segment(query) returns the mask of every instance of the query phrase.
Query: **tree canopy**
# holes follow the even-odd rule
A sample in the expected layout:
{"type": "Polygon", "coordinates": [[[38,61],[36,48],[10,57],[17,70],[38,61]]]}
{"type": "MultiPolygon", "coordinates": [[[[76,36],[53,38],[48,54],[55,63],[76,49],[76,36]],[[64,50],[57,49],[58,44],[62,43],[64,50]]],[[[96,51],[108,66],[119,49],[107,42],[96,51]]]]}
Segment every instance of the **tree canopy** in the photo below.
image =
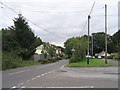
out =
{"type": "Polygon", "coordinates": [[[2,35],[3,43],[2,41],[3,51],[13,52],[16,53],[24,59],[28,59],[30,56],[34,54],[36,47],[42,44],[42,40],[39,37],[35,36],[32,30],[28,24],[28,23],[22,15],[19,15],[17,19],[16,17],[13,21],[14,23],[14,25],[8,28],[4,29],[2,29],[2,33],[3,37],[2,35]]]}
{"type": "MultiPolygon", "coordinates": [[[[94,55],[95,53],[99,53],[104,50],[105,50],[105,33],[103,32],[98,32],[96,33],[92,33],[93,39],[93,49],[94,55]]],[[[108,53],[111,53],[115,51],[115,47],[112,39],[112,36],[108,35],[107,34],[107,39],[108,43],[107,41],[108,47],[108,53]]]]}
{"type": "Polygon", "coordinates": [[[71,58],[73,56],[73,58],[71,62],[73,62],[73,60],[76,60],[76,61],[74,61],[75,63],[76,61],[82,61],[85,58],[86,55],[86,51],[87,51],[87,43],[88,43],[87,40],[86,40],[87,38],[84,35],[83,37],[74,37],[69,39],[64,43],[64,47],[65,47],[65,52],[68,55],[68,58],[71,58]],[[75,51],[72,51],[73,48],[75,51]],[[74,56],[73,55],[74,55],[74,56]]]}

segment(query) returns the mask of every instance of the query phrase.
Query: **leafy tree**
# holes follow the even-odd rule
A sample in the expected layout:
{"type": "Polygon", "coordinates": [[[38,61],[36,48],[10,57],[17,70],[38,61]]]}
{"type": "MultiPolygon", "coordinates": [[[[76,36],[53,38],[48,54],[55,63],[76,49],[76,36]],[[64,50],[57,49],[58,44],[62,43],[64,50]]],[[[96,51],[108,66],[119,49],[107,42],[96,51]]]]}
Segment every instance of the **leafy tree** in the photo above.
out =
{"type": "Polygon", "coordinates": [[[71,57],[73,53],[73,56],[71,60],[69,61],[71,62],[75,62],[84,60],[86,55],[87,45],[87,39],[84,35],[83,37],[75,37],[71,38],[66,41],[64,47],[65,45],[66,53],[69,55],[71,52],[71,57]],[[74,48],[75,50],[75,52],[70,51],[74,48]]]}
{"type": "MultiPolygon", "coordinates": [[[[92,33],[93,39],[93,51],[94,55],[95,53],[99,53],[104,50],[105,50],[105,33],[103,32],[99,32],[97,33],[92,33]]],[[[107,38],[108,42],[107,41],[108,47],[108,53],[111,53],[115,51],[115,49],[114,44],[112,40],[112,36],[108,35],[107,34],[107,38]]]]}
{"type": "Polygon", "coordinates": [[[116,48],[116,51],[120,50],[118,49],[120,46],[120,30],[118,30],[114,35],[113,33],[112,40],[116,48]]]}
{"type": "Polygon", "coordinates": [[[16,41],[19,42],[19,43],[22,48],[29,49],[32,42],[33,43],[35,39],[34,36],[34,34],[28,24],[28,22],[26,22],[26,21],[22,15],[19,15],[19,17],[14,19],[13,22],[14,20],[14,27],[13,25],[10,29],[15,31],[15,33],[16,41]]]}
{"type": "Polygon", "coordinates": [[[72,39],[73,38],[69,38],[65,43],[64,41],[65,53],[68,57],[66,58],[71,58],[72,54],[71,50],[72,50],[73,47],[73,43],[71,43],[72,39]]]}
{"type": "Polygon", "coordinates": [[[49,54],[51,58],[55,57],[55,50],[56,50],[54,46],[50,46],[47,50],[47,51],[49,54]]]}
{"type": "Polygon", "coordinates": [[[19,55],[24,59],[28,59],[32,56],[30,55],[33,55],[37,46],[41,45],[42,42],[40,38],[36,37],[35,36],[32,30],[28,24],[28,23],[22,15],[19,15],[19,17],[14,19],[13,22],[14,22],[14,26],[9,27],[7,30],[3,30],[3,49],[9,51],[9,52],[14,51],[14,53],[18,54],[19,55]],[[14,49],[16,50],[13,50],[14,49]]]}
{"type": "Polygon", "coordinates": [[[118,58],[120,61],[120,30],[118,30],[112,37],[113,42],[115,47],[115,51],[118,52],[118,58]]]}
{"type": "Polygon", "coordinates": [[[7,29],[2,29],[2,50],[4,51],[11,52],[15,51],[19,48],[20,48],[19,44],[17,44],[19,43],[14,40],[15,39],[14,36],[14,31],[7,29]]]}

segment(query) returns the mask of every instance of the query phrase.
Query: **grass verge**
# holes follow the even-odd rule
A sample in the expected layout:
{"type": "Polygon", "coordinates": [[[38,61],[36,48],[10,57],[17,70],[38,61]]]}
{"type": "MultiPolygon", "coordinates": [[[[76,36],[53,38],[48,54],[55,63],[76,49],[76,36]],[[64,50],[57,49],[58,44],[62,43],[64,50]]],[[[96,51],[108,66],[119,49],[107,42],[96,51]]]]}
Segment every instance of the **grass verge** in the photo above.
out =
{"type": "Polygon", "coordinates": [[[71,63],[66,66],[73,67],[101,67],[106,66],[110,66],[114,65],[110,62],[109,61],[106,65],[105,62],[103,60],[99,59],[92,59],[88,60],[90,61],[88,65],[86,60],[82,62],[71,63]]]}
{"type": "Polygon", "coordinates": [[[40,62],[36,62],[32,60],[23,60],[18,56],[16,55],[11,53],[3,52],[2,55],[2,70],[13,69],[13,68],[24,67],[28,66],[42,64],[40,62]]]}

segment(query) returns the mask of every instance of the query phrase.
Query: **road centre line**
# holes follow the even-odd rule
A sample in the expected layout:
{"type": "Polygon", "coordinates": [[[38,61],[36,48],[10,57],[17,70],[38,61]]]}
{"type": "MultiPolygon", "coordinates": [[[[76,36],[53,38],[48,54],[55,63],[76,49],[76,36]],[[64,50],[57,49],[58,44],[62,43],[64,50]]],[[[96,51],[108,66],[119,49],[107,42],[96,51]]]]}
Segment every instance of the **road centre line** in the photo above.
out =
{"type": "Polygon", "coordinates": [[[38,78],[36,77],[34,78],[31,79],[34,80],[38,78]]]}
{"type": "Polygon", "coordinates": [[[28,87],[31,88],[94,88],[94,86],[80,86],[78,87],[28,87]]]}
{"type": "Polygon", "coordinates": [[[46,74],[41,74],[41,76],[44,76],[46,74]]]}
{"type": "MultiPolygon", "coordinates": [[[[52,73],[54,70],[47,72],[38,76],[35,77],[30,80],[24,81],[26,82],[30,82],[28,81],[34,80],[48,74],[52,73]]],[[[25,70],[17,72],[13,73],[8,74],[11,75],[12,75],[20,73],[27,71],[30,71],[28,70],[25,70]]],[[[25,83],[19,83],[21,84],[17,84],[17,86],[10,87],[13,89],[14,88],[18,88],[16,87],[24,84],[25,83]]],[[[20,87],[23,88],[25,87],[20,87]]]]}
{"type": "Polygon", "coordinates": [[[12,89],[17,87],[15,86],[11,87],[12,89]]]}
{"type": "Polygon", "coordinates": [[[25,86],[20,87],[23,88],[25,88],[25,86]]]}
{"type": "Polygon", "coordinates": [[[37,76],[37,78],[38,78],[42,76],[37,76]]]}
{"type": "Polygon", "coordinates": [[[7,74],[9,75],[13,75],[18,74],[25,72],[30,71],[29,68],[28,70],[24,70],[12,73],[7,74]]]}

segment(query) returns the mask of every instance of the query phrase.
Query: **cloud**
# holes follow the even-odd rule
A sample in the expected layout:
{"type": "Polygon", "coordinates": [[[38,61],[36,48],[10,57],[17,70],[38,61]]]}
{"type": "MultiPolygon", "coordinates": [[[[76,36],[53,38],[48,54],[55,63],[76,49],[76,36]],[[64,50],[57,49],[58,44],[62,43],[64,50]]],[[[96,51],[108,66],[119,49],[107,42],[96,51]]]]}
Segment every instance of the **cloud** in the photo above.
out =
{"type": "MultiPolygon", "coordinates": [[[[117,12],[118,6],[118,0],[75,0],[32,0],[4,0],[4,3],[15,10],[15,11],[19,13],[19,12],[23,14],[24,18],[25,17],[36,24],[45,29],[43,30],[37,26],[34,25],[28,21],[30,26],[33,30],[37,36],[38,36],[44,41],[52,43],[63,46],[63,43],[69,38],[75,36],[79,36],[85,34],[87,34],[87,23],[86,25],[84,30],[83,31],[83,26],[84,26],[87,19],[87,17],[90,11],[94,1],[96,1],[95,6],[91,14],[91,20],[90,33],[94,32],[103,31],[104,31],[104,5],[107,4],[108,6],[108,33],[112,35],[114,33],[117,31],[118,16],[118,10],[117,12]],[[47,30],[47,32],[45,31],[46,30],[47,30]]],[[[3,17],[1,21],[0,22],[0,28],[5,27],[7,27],[13,25],[12,19],[17,16],[16,14],[7,8],[3,6],[3,8],[0,8],[0,11],[2,11],[2,14],[0,14],[1,17],[3,17]]]]}

